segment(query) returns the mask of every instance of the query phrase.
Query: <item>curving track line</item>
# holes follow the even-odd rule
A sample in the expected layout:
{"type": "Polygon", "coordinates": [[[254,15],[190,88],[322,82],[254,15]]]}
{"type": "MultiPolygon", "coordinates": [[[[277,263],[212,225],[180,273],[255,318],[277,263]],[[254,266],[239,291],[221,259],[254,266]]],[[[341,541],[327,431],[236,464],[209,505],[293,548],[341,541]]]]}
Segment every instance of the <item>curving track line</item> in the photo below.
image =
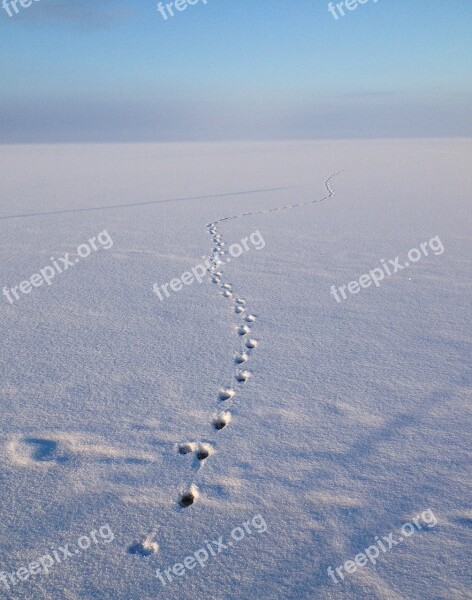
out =
{"type": "MultiPolygon", "coordinates": [[[[223,279],[223,268],[229,261],[225,256],[225,249],[226,244],[218,230],[218,226],[226,221],[262,214],[267,214],[284,210],[303,207],[322,202],[333,197],[335,193],[331,186],[332,180],[343,171],[338,171],[330,176],[324,183],[327,193],[324,197],[310,201],[225,217],[207,224],[207,230],[212,239],[213,247],[210,256],[210,266],[208,270],[211,281],[219,290],[219,294],[230,302],[234,313],[237,317],[236,323],[237,327],[236,334],[239,339],[239,344],[234,361],[237,366],[234,375],[234,385],[220,388],[217,403],[223,408],[214,418],[212,422],[214,430],[219,431],[225,428],[231,421],[231,409],[234,404],[239,388],[251,378],[252,372],[245,367],[250,360],[251,354],[257,349],[258,341],[253,335],[252,330],[257,319],[255,315],[250,312],[246,299],[237,295],[235,290],[231,284],[223,279]]],[[[210,444],[194,442],[179,445],[180,454],[194,453],[196,464],[202,466],[203,462],[214,452],[210,444]]],[[[191,484],[182,495],[180,502],[181,508],[186,508],[195,502],[199,496],[199,491],[194,478],[191,484]]]]}

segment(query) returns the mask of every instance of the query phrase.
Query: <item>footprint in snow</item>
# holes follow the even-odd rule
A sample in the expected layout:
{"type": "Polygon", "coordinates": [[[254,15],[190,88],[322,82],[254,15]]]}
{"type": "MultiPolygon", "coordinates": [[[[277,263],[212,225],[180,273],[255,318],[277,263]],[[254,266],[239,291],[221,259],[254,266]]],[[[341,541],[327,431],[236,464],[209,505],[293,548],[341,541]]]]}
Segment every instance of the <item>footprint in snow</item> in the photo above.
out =
{"type": "Polygon", "coordinates": [[[236,356],[235,361],[237,364],[241,364],[245,362],[249,359],[249,355],[245,352],[243,352],[236,356]]]}
{"type": "Polygon", "coordinates": [[[218,431],[222,430],[225,426],[229,424],[231,420],[231,413],[227,411],[223,412],[221,412],[213,421],[213,425],[216,430],[218,431]]]}
{"type": "Polygon", "coordinates": [[[179,454],[184,455],[194,452],[198,444],[186,442],[184,443],[179,444],[178,449],[179,454]]]}
{"type": "Polygon", "coordinates": [[[248,338],[245,343],[246,347],[250,349],[253,349],[257,347],[258,345],[258,343],[256,339],[252,338],[248,338]]]}
{"type": "Polygon", "coordinates": [[[193,484],[187,491],[183,493],[179,501],[179,505],[183,508],[187,508],[193,504],[198,500],[199,496],[199,492],[197,486],[193,484]]]}
{"type": "Polygon", "coordinates": [[[195,456],[199,461],[203,461],[214,453],[214,450],[211,444],[205,443],[201,443],[203,444],[199,444],[196,450],[195,456]]]}
{"type": "Polygon", "coordinates": [[[226,401],[234,397],[235,395],[235,391],[230,388],[226,388],[228,389],[224,389],[220,390],[219,395],[219,399],[222,401],[226,401]]]}
{"type": "Polygon", "coordinates": [[[238,329],[238,334],[241,336],[243,336],[249,333],[250,333],[251,330],[249,326],[247,325],[241,325],[238,329]]]}
{"type": "Polygon", "coordinates": [[[138,542],[130,546],[128,550],[129,554],[137,554],[141,556],[146,557],[151,555],[157,553],[159,547],[157,542],[153,541],[155,534],[153,533],[140,542],[138,542]]]}
{"type": "Polygon", "coordinates": [[[241,370],[243,371],[238,371],[236,375],[235,374],[235,379],[239,382],[245,382],[248,380],[251,375],[251,373],[247,370],[241,370]]]}

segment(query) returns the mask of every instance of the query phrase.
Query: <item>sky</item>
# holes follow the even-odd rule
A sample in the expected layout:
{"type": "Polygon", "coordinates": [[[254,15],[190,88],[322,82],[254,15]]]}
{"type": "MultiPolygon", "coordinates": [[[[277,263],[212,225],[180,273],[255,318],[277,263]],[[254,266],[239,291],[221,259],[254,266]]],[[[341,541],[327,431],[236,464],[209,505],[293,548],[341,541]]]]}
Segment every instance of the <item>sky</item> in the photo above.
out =
{"type": "Polygon", "coordinates": [[[0,7],[0,143],[123,142],[410,137],[472,137],[472,1],[466,0],[370,0],[334,18],[324,0],[217,0],[201,0],[164,20],[154,0],[33,0],[30,7],[19,7],[16,15],[9,0],[4,0],[12,15],[0,7]]]}

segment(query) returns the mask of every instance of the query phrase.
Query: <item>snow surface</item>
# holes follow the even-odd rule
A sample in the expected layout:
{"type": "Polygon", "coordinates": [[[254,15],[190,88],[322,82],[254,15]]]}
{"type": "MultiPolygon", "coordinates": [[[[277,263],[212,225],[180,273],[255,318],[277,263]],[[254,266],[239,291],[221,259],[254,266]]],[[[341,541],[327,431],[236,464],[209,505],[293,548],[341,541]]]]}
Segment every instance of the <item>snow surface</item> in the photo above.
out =
{"type": "Polygon", "coordinates": [[[8,590],[0,583],[2,596],[20,599],[339,599],[472,599],[470,566],[472,514],[470,479],[471,456],[470,289],[472,150],[471,140],[354,141],[273,143],[1,146],[0,286],[13,287],[106,228],[114,243],[11,305],[0,295],[2,343],[0,481],[0,570],[11,572],[107,523],[116,537],[110,544],[101,543],[8,590]],[[221,281],[232,285],[230,298],[224,298],[218,283],[193,284],[160,303],[152,290],[194,267],[214,246],[207,224],[243,213],[260,213],[218,223],[217,229],[227,246],[259,230],[267,244],[225,264],[221,281]],[[336,585],[328,576],[326,568],[339,566],[428,507],[439,520],[434,528],[425,528],[336,585]],[[379,265],[380,259],[392,259],[438,235],[446,251],[428,257],[338,304],[328,290],[346,284],[379,265]],[[219,538],[260,513],[267,524],[267,532],[252,534],[164,587],[155,575],[219,538]],[[258,343],[242,366],[233,361],[245,340],[235,329],[246,322],[258,343]],[[178,451],[184,441],[209,449],[205,461],[178,451]],[[228,410],[232,419],[220,432],[211,427],[218,410],[228,410]],[[178,501],[193,484],[200,494],[192,506],[181,508],[178,501]],[[239,315],[234,312],[235,296],[246,299],[247,309],[239,315]],[[222,388],[236,389],[234,399],[217,400],[222,388]],[[335,195],[327,198],[326,180],[340,170],[330,184],[335,195]],[[241,369],[252,374],[244,383],[234,379],[241,369]],[[254,323],[242,320],[248,312],[256,316],[254,323]],[[270,208],[304,204],[271,213],[270,208]]]}

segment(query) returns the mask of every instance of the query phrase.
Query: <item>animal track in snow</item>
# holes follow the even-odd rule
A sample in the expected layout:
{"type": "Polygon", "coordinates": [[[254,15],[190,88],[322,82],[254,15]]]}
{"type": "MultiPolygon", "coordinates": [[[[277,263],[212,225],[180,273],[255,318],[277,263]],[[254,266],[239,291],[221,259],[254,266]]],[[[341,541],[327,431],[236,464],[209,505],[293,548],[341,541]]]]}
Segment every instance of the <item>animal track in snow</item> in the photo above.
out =
{"type": "Polygon", "coordinates": [[[247,325],[243,325],[239,326],[237,331],[240,336],[243,336],[249,333],[250,333],[251,330],[249,326],[247,325]]]}
{"type": "Polygon", "coordinates": [[[216,430],[219,431],[224,428],[224,427],[230,423],[232,417],[230,412],[226,411],[224,411],[217,415],[217,416],[213,421],[213,425],[216,430]]]}
{"type": "MultiPolygon", "coordinates": [[[[207,270],[212,283],[217,284],[222,291],[218,292],[227,299],[234,299],[233,307],[234,313],[242,319],[244,323],[238,322],[236,330],[238,335],[243,338],[243,348],[234,358],[235,364],[242,364],[248,361],[250,353],[243,349],[253,350],[258,347],[258,340],[249,336],[251,329],[248,324],[255,323],[256,319],[255,315],[251,313],[246,314],[247,302],[245,298],[237,296],[231,284],[223,280],[222,265],[226,264],[231,259],[221,259],[227,252],[223,249],[226,245],[218,231],[219,224],[228,220],[237,219],[249,216],[272,213],[278,211],[306,206],[331,198],[334,194],[330,184],[333,178],[340,173],[335,173],[324,182],[328,194],[322,198],[303,203],[294,204],[222,218],[207,225],[208,231],[214,245],[210,259],[210,265],[207,270]]],[[[213,452],[213,447],[207,443],[187,443],[179,444],[179,452],[183,454],[194,453],[197,461],[205,461],[213,452]]],[[[199,490],[194,482],[180,497],[179,504],[183,509],[192,505],[199,497],[199,490]]],[[[223,411],[213,417],[212,424],[215,431],[220,431],[230,423],[232,414],[228,411],[223,411]]],[[[221,402],[233,399],[236,393],[233,388],[223,388],[219,390],[218,397],[221,402]]],[[[234,376],[237,382],[244,383],[253,375],[249,370],[238,370],[234,376]]]]}
{"type": "Polygon", "coordinates": [[[241,364],[245,362],[249,359],[249,355],[245,352],[243,352],[236,356],[235,361],[237,364],[241,364]]]}
{"type": "Polygon", "coordinates": [[[179,505],[183,508],[187,508],[193,504],[198,500],[200,494],[196,485],[192,484],[188,490],[182,494],[179,501],[179,505]]]}
{"type": "Polygon", "coordinates": [[[146,557],[151,555],[157,553],[159,547],[157,543],[152,539],[155,537],[155,533],[152,533],[140,542],[138,542],[129,547],[128,552],[131,554],[137,554],[141,556],[146,557]]]}
{"type": "MultiPolygon", "coordinates": [[[[306,206],[331,198],[334,194],[330,184],[332,180],[339,172],[330,176],[325,182],[325,187],[328,193],[322,198],[303,203],[293,204],[250,213],[245,213],[229,217],[222,218],[207,225],[208,230],[216,246],[212,260],[211,271],[213,275],[212,281],[220,284],[225,298],[232,298],[235,293],[232,285],[222,280],[223,276],[222,271],[215,272],[219,265],[224,264],[218,257],[226,253],[221,249],[226,245],[218,231],[218,225],[225,221],[253,215],[270,213],[291,208],[306,206]]],[[[247,303],[245,298],[235,295],[234,302],[234,313],[241,316],[246,323],[239,324],[236,331],[240,337],[246,336],[244,340],[244,345],[247,350],[255,350],[258,346],[258,340],[249,336],[251,329],[247,324],[256,322],[255,314],[249,313],[245,314],[247,303]]],[[[213,425],[216,430],[220,430],[226,426],[231,415],[227,413],[220,413],[217,418],[213,420],[213,425]]],[[[224,402],[234,397],[235,391],[231,388],[224,388],[219,391],[219,399],[224,402]]],[[[240,383],[245,383],[253,374],[247,370],[238,370],[234,378],[240,383]]],[[[242,364],[248,361],[250,355],[244,349],[234,359],[237,364],[242,364]]]]}
{"type": "Polygon", "coordinates": [[[256,339],[252,338],[248,338],[245,343],[245,344],[247,348],[252,349],[256,348],[258,346],[258,342],[256,339]]]}
{"type": "Polygon", "coordinates": [[[179,454],[184,455],[191,453],[196,449],[197,445],[196,443],[181,443],[183,444],[179,444],[178,448],[179,454]]]}
{"type": "Polygon", "coordinates": [[[204,460],[214,453],[214,450],[211,444],[207,443],[198,443],[194,442],[190,443],[187,442],[180,444],[179,443],[178,448],[179,454],[184,455],[195,453],[196,458],[200,461],[204,460]]]}
{"type": "Polygon", "coordinates": [[[203,444],[199,444],[196,450],[195,456],[199,461],[203,461],[204,460],[213,454],[214,454],[214,450],[212,446],[210,444],[206,443],[201,443],[203,444]]]}
{"type": "Polygon", "coordinates": [[[251,375],[250,371],[246,370],[241,370],[243,371],[238,371],[236,375],[235,374],[235,379],[239,382],[246,382],[251,376],[251,375]]]}
{"type": "Polygon", "coordinates": [[[232,389],[221,389],[219,393],[219,399],[222,401],[226,401],[234,397],[236,392],[232,389]]]}

